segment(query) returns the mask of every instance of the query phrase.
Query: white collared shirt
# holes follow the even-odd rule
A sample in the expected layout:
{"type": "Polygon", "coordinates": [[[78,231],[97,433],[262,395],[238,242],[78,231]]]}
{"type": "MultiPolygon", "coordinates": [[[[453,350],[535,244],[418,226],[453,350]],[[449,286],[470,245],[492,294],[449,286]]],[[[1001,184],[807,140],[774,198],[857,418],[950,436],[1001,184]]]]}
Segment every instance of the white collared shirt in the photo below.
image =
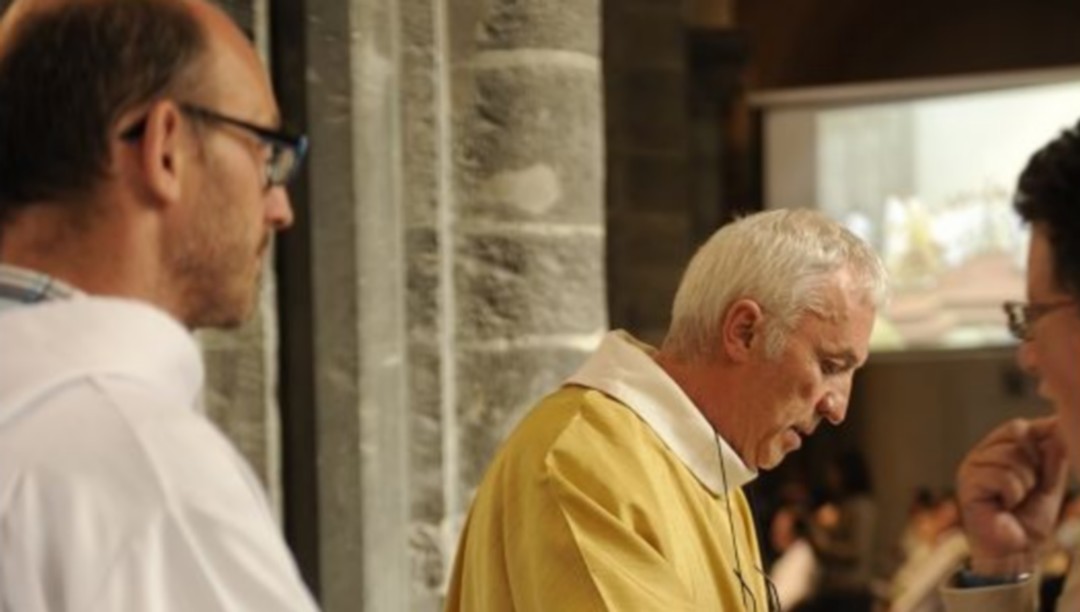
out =
{"type": "Polygon", "coordinates": [[[125,300],[76,296],[70,299],[9,309],[0,316],[0,612],[36,612],[307,611],[317,608],[302,582],[253,473],[231,444],[199,411],[204,372],[199,351],[189,332],[166,314],[146,304],[125,300]]]}

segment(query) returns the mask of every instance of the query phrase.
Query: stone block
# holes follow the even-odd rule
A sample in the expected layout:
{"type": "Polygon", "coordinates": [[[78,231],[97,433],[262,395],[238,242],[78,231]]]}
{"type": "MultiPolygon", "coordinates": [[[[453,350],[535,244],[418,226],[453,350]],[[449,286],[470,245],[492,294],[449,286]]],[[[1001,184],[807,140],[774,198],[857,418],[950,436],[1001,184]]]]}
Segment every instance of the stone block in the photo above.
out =
{"type": "Polygon", "coordinates": [[[430,226],[437,222],[438,207],[445,198],[440,178],[441,156],[449,154],[449,144],[442,141],[439,125],[440,121],[450,121],[439,117],[434,89],[439,86],[431,80],[432,65],[425,63],[426,58],[406,58],[402,85],[404,95],[401,101],[401,169],[402,175],[401,186],[404,203],[404,221],[407,226],[430,226]]]}
{"type": "Polygon", "coordinates": [[[405,296],[407,312],[406,331],[412,341],[431,341],[438,333],[441,301],[440,277],[441,273],[441,256],[439,244],[439,235],[433,228],[413,228],[405,230],[405,251],[408,255],[406,263],[406,292],[405,296]]]}
{"type": "Polygon", "coordinates": [[[692,206],[691,197],[691,176],[688,156],[682,152],[663,154],[634,153],[624,155],[621,160],[625,167],[623,196],[625,208],[643,212],[664,212],[688,217],[692,206]]]}
{"type": "Polygon", "coordinates": [[[680,70],[685,65],[687,54],[685,36],[686,26],[678,3],[669,2],[635,9],[624,9],[613,24],[615,31],[604,39],[611,49],[605,49],[605,57],[615,56],[619,66],[636,68],[662,68],[680,70]]]}
{"type": "Polygon", "coordinates": [[[609,279],[612,292],[621,295],[618,310],[612,309],[610,313],[612,327],[626,329],[636,335],[655,341],[660,335],[657,330],[666,330],[670,321],[670,309],[681,277],[682,267],[650,265],[640,265],[632,269],[624,268],[617,272],[613,271],[609,279]]]}
{"type": "Polygon", "coordinates": [[[412,520],[430,523],[438,523],[444,515],[443,444],[442,392],[441,377],[442,356],[438,347],[425,344],[410,344],[407,386],[409,390],[409,462],[410,516],[412,520]]]}
{"type": "Polygon", "coordinates": [[[605,175],[605,197],[606,201],[605,216],[609,219],[613,216],[621,213],[628,206],[626,188],[627,179],[626,174],[626,165],[623,155],[609,153],[607,160],[607,171],[605,175]]]}
{"type": "Polygon", "coordinates": [[[610,272],[617,274],[626,273],[631,274],[643,267],[673,269],[677,278],[692,255],[691,229],[688,215],[674,211],[657,213],[623,212],[609,219],[608,236],[609,253],[612,257],[608,264],[610,272]]]}
{"type": "Polygon", "coordinates": [[[434,37],[433,3],[429,0],[402,0],[400,7],[401,20],[400,87],[402,174],[401,187],[403,191],[406,227],[432,225],[437,222],[438,208],[444,198],[440,182],[441,156],[448,154],[449,143],[445,142],[439,125],[449,121],[440,107],[441,89],[448,86],[441,78],[441,59],[434,37]]]}
{"type": "Polygon", "coordinates": [[[475,16],[476,22],[472,25],[473,41],[477,48],[482,50],[527,48],[575,51],[598,56],[599,48],[597,33],[601,30],[599,0],[532,0],[528,2],[517,0],[492,0],[484,3],[483,11],[475,16]]]}
{"type": "Polygon", "coordinates": [[[685,74],[676,70],[638,70],[616,77],[615,103],[619,104],[624,123],[626,146],[637,149],[675,153],[686,150],[688,145],[687,124],[687,103],[685,74]]]}
{"type": "Polygon", "coordinates": [[[411,570],[411,595],[412,605],[411,610],[428,612],[441,609],[440,589],[447,571],[444,562],[445,556],[442,549],[441,529],[437,523],[428,523],[415,521],[410,525],[408,537],[408,548],[411,570]]]}
{"type": "Polygon", "coordinates": [[[585,351],[571,348],[520,348],[522,349],[462,351],[458,363],[458,413],[461,480],[462,491],[471,492],[479,483],[497,449],[527,411],[543,397],[557,389],[565,378],[575,371],[589,354],[585,351]]]}
{"type": "Polygon", "coordinates": [[[617,79],[610,79],[605,82],[604,128],[607,156],[616,155],[622,152],[625,147],[624,138],[623,119],[619,103],[622,90],[616,90],[617,79]]]}
{"type": "Polygon", "coordinates": [[[603,238],[598,235],[534,235],[522,233],[518,235],[497,235],[481,234],[461,236],[457,251],[455,272],[458,301],[456,308],[458,321],[457,336],[460,341],[469,342],[542,335],[593,333],[605,326],[604,310],[598,301],[603,293],[603,238]]]}
{"type": "Polygon", "coordinates": [[[456,132],[459,136],[457,156],[456,215],[462,219],[541,222],[550,220],[565,223],[601,223],[602,217],[603,138],[598,73],[592,70],[542,63],[465,71],[460,77],[473,94],[457,108],[456,132]]]}

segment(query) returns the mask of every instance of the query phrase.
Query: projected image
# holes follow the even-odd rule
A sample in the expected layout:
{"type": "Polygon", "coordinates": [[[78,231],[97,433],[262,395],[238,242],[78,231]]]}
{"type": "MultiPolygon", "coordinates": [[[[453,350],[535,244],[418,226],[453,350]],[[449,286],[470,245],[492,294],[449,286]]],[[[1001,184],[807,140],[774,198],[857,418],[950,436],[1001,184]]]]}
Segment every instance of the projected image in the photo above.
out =
{"type": "Polygon", "coordinates": [[[1027,246],[1027,232],[1011,209],[1012,193],[1000,185],[989,185],[982,190],[957,194],[949,199],[926,203],[916,196],[891,196],[885,199],[880,232],[873,232],[874,224],[862,213],[849,213],[843,220],[849,228],[874,242],[890,271],[893,293],[892,301],[879,320],[874,342],[875,349],[898,349],[910,347],[963,347],[1002,344],[1011,341],[1004,328],[1001,302],[1021,298],[1024,294],[1024,276],[1023,263],[1027,246]]]}
{"type": "Polygon", "coordinates": [[[816,206],[836,218],[876,247],[892,274],[893,300],[879,319],[872,345],[875,350],[996,346],[1010,343],[1000,303],[1025,298],[1024,267],[1029,232],[1012,210],[1013,191],[1020,172],[1032,152],[1080,118],[1080,79],[1068,83],[1010,88],[981,93],[917,98],[889,103],[861,104],[820,104],[779,109],[766,113],[766,190],[769,207],[816,206]]]}

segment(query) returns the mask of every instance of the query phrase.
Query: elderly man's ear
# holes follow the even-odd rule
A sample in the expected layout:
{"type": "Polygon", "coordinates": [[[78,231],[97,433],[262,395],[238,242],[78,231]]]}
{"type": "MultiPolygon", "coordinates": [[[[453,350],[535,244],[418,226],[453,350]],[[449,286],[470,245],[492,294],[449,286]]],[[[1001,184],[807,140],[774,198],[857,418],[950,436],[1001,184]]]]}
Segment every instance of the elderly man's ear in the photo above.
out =
{"type": "Polygon", "coordinates": [[[745,362],[751,358],[757,341],[759,341],[761,326],[764,319],[764,314],[759,303],[749,299],[740,299],[733,303],[726,312],[721,323],[721,336],[720,340],[724,353],[731,359],[737,362],[745,362]]]}

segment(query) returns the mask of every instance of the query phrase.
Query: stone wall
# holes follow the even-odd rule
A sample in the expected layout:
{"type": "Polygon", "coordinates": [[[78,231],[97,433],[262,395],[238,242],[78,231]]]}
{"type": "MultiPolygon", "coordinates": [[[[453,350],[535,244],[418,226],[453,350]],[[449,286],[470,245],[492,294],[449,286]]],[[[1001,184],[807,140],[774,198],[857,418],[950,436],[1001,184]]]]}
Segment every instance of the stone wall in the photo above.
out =
{"type": "Polygon", "coordinates": [[[287,410],[313,410],[318,531],[310,566],[327,610],[413,610],[439,610],[446,576],[470,497],[499,442],[530,405],[576,367],[606,327],[603,297],[602,153],[598,3],[573,0],[492,1],[430,0],[309,0],[303,20],[283,25],[277,45],[302,44],[303,92],[285,106],[302,109],[313,144],[303,194],[309,236],[310,297],[282,291],[283,306],[310,298],[310,320],[285,319],[285,352],[307,341],[289,332],[292,326],[310,326],[311,389],[291,396],[287,410]]]}
{"type": "Polygon", "coordinates": [[[624,0],[605,2],[603,27],[607,156],[607,289],[612,327],[628,329],[650,343],[659,343],[668,329],[671,304],[685,265],[697,247],[734,214],[756,208],[745,147],[738,143],[745,127],[733,122],[739,98],[746,43],[735,28],[734,0],[687,0],[661,3],[655,0],[624,0]]]}
{"type": "Polygon", "coordinates": [[[683,268],[692,251],[691,174],[686,53],[687,35],[683,8],[679,2],[657,2],[653,0],[626,0],[604,3],[604,57],[607,158],[607,224],[608,296],[612,327],[628,329],[648,342],[658,343],[667,329],[671,302],[683,268]]]}

